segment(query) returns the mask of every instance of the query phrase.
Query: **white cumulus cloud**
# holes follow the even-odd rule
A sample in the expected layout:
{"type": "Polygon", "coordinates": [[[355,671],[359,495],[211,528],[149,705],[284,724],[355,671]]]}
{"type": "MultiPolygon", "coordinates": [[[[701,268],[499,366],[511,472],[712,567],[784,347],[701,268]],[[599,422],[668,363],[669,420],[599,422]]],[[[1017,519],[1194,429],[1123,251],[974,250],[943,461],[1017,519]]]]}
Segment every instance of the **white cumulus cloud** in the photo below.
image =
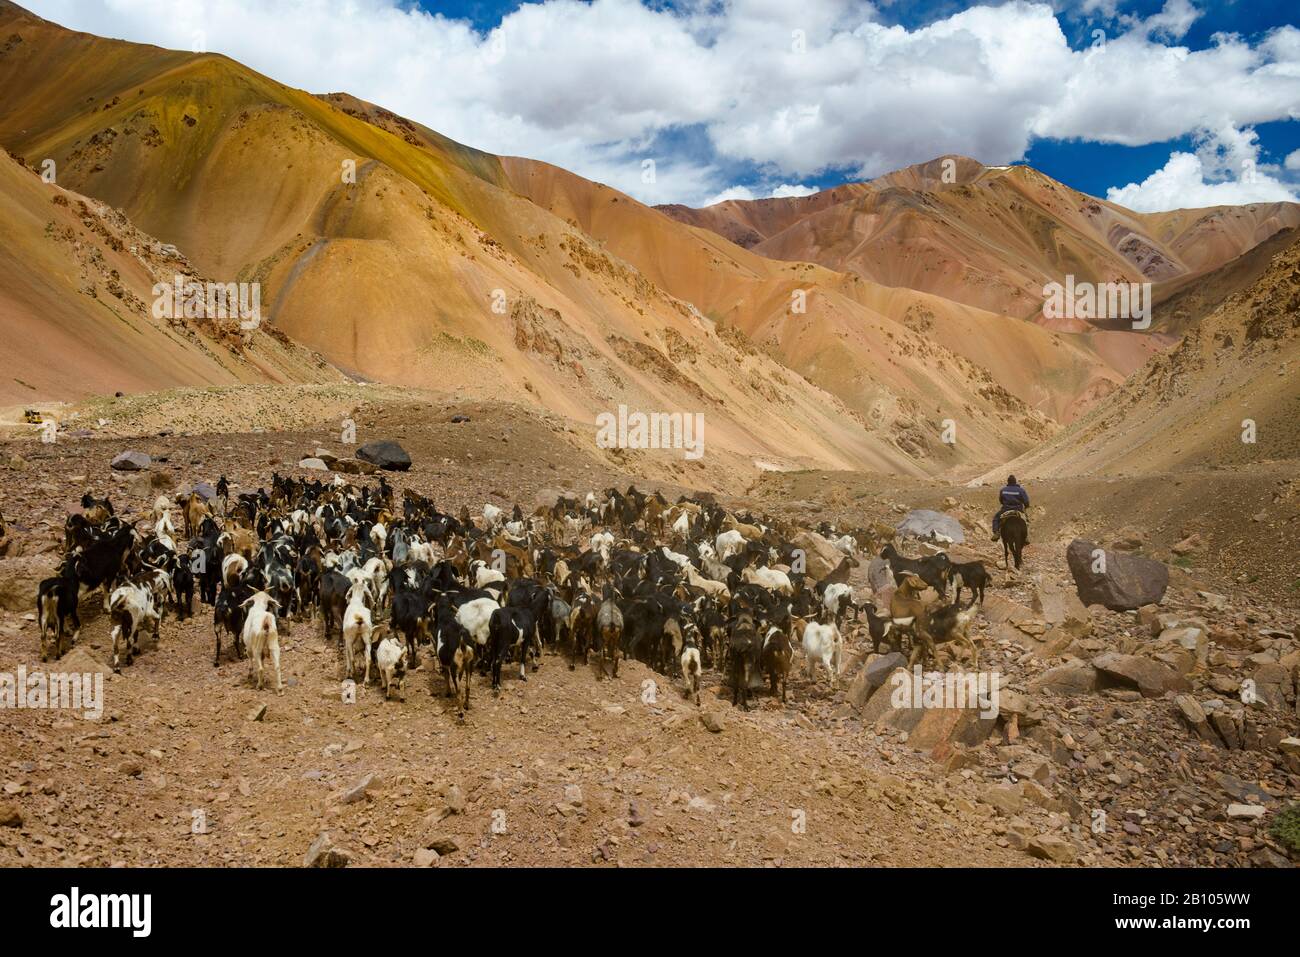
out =
{"type": "Polygon", "coordinates": [[[1139,212],[1156,212],[1177,209],[1276,201],[1298,201],[1295,190],[1271,174],[1270,168],[1260,164],[1257,136],[1252,130],[1241,131],[1230,126],[1202,137],[1195,153],[1173,152],[1165,165],[1141,182],[1108,189],[1107,199],[1139,212]]]}
{"type": "Polygon", "coordinates": [[[1125,13],[1119,0],[1081,0],[1107,20],[1104,43],[1072,49],[1051,3],[1016,0],[965,9],[912,29],[884,24],[874,4],[848,0],[690,0],[673,6],[636,0],[542,0],[521,5],[485,34],[466,22],[424,12],[403,0],[23,0],[33,12],[77,30],[181,49],[200,43],[289,85],[315,92],[348,91],[485,151],[543,159],[630,192],[642,201],[700,203],[734,184],[791,183],[828,173],[866,178],[947,153],[962,153],[997,166],[1021,160],[1035,137],[1136,145],[1167,141],[1196,132],[1300,118],[1300,29],[1287,25],[1252,39],[1221,35],[1202,51],[1177,45],[1198,14],[1191,0],[1171,0],[1146,19],[1125,13]],[[669,145],[683,129],[699,132],[690,150],[669,145]],[[659,167],[652,182],[640,175],[647,156],[659,167]]]}

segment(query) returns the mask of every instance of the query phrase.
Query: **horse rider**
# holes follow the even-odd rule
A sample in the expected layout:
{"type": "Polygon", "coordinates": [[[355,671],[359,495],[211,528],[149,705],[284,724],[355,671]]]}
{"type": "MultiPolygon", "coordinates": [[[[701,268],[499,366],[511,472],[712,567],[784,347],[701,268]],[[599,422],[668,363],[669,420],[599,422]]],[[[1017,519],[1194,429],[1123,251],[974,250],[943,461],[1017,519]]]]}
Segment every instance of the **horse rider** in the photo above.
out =
{"type": "Polygon", "coordinates": [[[1009,475],[1006,484],[999,493],[1000,507],[993,517],[992,524],[992,541],[999,540],[1001,518],[1006,513],[1012,511],[1027,511],[1030,503],[1026,490],[1018,483],[1014,475],[1009,475]]]}

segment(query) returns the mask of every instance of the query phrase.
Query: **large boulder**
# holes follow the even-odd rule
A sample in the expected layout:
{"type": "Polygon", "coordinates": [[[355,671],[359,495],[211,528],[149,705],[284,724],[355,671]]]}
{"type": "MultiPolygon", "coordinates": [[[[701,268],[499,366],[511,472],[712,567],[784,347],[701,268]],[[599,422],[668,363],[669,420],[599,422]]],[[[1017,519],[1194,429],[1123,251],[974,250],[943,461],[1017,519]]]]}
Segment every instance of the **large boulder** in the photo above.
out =
{"type": "Polygon", "coordinates": [[[867,568],[867,576],[869,585],[874,592],[878,593],[896,585],[889,563],[884,558],[874,557],[869,561],[867,568]]]}
{"type": "Polygon", "coordinates": [[[118,471],[142,471],[148,469],[152,462],[151,457],[144,453],[132,450],[128,450],[117,455],[111,462],[111,469],[118,471]]]}
{"type": "Polygon", "coordinates": [[[913,538],[930,540],[942,544],[961,543],[965,541],[963,529],[958,519],[945,513],[924,509],[917,509],[908,513],[895,529],[897,535],[901,538],[913,538]]]}
{"type": "Polygon", "coordinates": [[[35,612],[37,591],[41,580],[54,575],[57,571],[59,560],[57,555],[47,554],[7,559],[0,562],[0,608],[13,612],[35,612]]]}
{"type": "Polygon", "coordinates": [[[837,567],[845,556],[827,539],[816,532],[805,530],[794,537],[792,543],[795,548],[802,549],[805,556],[806,568],[805,573],[810,579],[820,580],[837,567]]]}
{"type": "Polygon", "coordinates": [[[1169,582],[1169,569],[1163,563],[1137,556],[1101,549],[1101,555],[1094,557],[1099,548],[1095,543],[1082,539],[1074,539],[1068,547],[1066,557],[1080,600],[1086,605],[1100,604],[1111,610],[1118,611],[1135,610],[1145,605],[1158,603],[1163,597],[1169,582]]]}
{"type": "Polygon", "coordinates": [[[998,721],[989,701],[981,702],[972,688],[955,700],[930,699],[932,694],[938,695],[936,681],[943,681],[943,676],[937,673],[926,675],[918,686],[916,673],[897,667],[885,672],[880,683],[861,709],[861,723],[883,730],[896,730],[908,733],[908,745],[915,750],[931,751],[936,758],[945,752],[950,753],[952,745],[977,746],[987,739],[998,721]]]}
{"type": "Polygon", "coordinates": [[[852,706],[860,710],[874,693],[886,680],[893,671],[907,665],[907,658],[899,652],[891,652],[869,661],[855,678],[846,698],[852,706]]]}
{"type": "Polygon", "coordinates": [[[1093,659],[1091,664],[1102,677],[1101,685],[1106,685],[1136,688],[1146,697],[1159,697],[1170,691],[1184,692],[1190,690],[1190,685],[1184,676],[1168,665],[1142,656],[1121,654],[1117,652],[1107,652],[1093,659]]]}
{"type": "Polygon", "coordinates": [[[356,457],[369,462],[384,470],[393,471],[408,471],[412,465],[410,455],[396,442],[389,440],[382,440],[365,444],[356,450],[356,457]]]}

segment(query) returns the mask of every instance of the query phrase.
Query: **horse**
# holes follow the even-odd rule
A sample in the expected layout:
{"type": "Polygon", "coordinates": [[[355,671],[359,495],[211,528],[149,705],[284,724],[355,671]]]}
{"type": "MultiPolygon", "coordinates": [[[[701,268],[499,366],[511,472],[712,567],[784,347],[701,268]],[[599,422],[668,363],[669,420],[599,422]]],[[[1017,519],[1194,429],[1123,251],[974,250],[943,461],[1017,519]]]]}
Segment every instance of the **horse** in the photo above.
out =
{"type": "Polygon", "coordinates": [[[1015,568],[1020,570],[1022,563],[1022,551],[1027,541],[1028,533],[1028,523],[1022,511],[1011,511],[1003,515],[1001,519],[999,533],[1004,549],[1004,568],[1009,568],[1009,558],[1014,558],[1015,568]]]}

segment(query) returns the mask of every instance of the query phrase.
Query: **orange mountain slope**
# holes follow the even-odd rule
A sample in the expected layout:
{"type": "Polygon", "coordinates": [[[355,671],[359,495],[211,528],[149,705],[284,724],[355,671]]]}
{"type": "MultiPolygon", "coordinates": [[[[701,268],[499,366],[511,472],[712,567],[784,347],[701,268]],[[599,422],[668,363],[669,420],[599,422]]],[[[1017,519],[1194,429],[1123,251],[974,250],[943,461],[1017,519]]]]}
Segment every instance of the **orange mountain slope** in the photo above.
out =
{"type": "Polygon", "coordinates": [[[1300,205],[1281,202],[1142,215],[1071,189],[1026,166],[988,167],[966,157],[948,156],[892,173],[866,184],[854,184],[806,197],[727,202],[700,210],[664,207],[673,218],[729,236],[741,234],[751,250],[777,259],[814,262],[890,286],[906,286],[1003,314],[1041,320],[1042,287],[1071,273],[1080,281],[1166,281],[1214,270],[1281,230],[1300,224],[1300,205]]]}
{"type": "Polygon", "coordinates": [[[1199,468],[1228,468],[1300,458],[1300,329],[1300,237],[1291,234],[1289,245],[1274,253],[1256,280],[1226,298],[1213,312],[1196,323],[1175,348],[1154,358],[1091,412],[1042,447],[1023,456],[1011,465],[1015,474],[1033,477],[1099,473],[1135,475],[1199,468]]]}
{"type": "Polygon", "coordinates": [[[102,203],[47,183],[0,151],[0,323],[0,351],[6,358],[4,375],[0,376],[0,405],[194,385],[342,381],[341,373],[272,328],[242,331],[238,316],[221,323],[154,317],[155,284],[172,284],[177,274],[198,278],[191,264],[135,228],[121,214],[102,203]]]}

